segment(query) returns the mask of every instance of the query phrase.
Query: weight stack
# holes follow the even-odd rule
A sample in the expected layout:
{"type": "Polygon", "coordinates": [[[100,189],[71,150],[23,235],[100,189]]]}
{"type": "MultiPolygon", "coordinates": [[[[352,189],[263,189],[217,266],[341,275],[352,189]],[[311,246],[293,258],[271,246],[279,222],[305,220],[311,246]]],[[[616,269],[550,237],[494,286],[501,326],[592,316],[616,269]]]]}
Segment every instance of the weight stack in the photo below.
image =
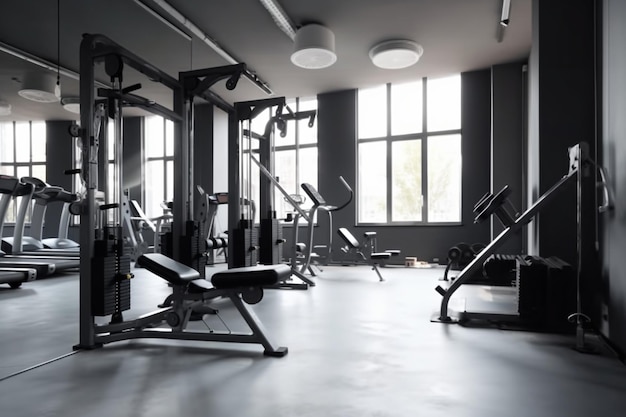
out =
{"type": "Polygon", "coordinates": [[[167,232],[163,234],[162,234],[160,239],[161,253],[166,256],[172,258],[173,254],[172,242],[173,236],[172,232],[167,232]]]}
{"type": "Polygon", "coordinates": [[[518,260],[523,262],[524,258],[522,255],[498,254],[494,254],[487,259],[483,265],[483,278],[482,282],[484,285],[501,286],[515,286],[517,283],[517,270],[518,260]]]}
{"type": "Polygon", "coordinates": [[[528,256],[524,259],[519,258],[517,268],[518,292],[518,311],[521,319],[535,327],[546,331],[563,332],[572,330],[572,324],[567,321],[567,316],[575,311],[575,278],[571,266],[558,258],[554,257],[545,259],[540,257],[528,256]]]}
{"type": "Polygon", "coordinates": [[[185,235],[180,237],[180,262],[194,269],[200,273],[201,278],[206,278],[206,270],[207,258],[205,254],[206,250],[206,243],[203,236],[201,236],[200,229],[198,222],[192,221],[187,221],[185,225],[185,235]]]}
{"type": "Polygon", "coordinates": [[[259,253],[259,263],[266,265],[275,265],[281,263],[283,258],[283,231],[282,226],[278,220],[274,218],[270,219],[262,219],[260,225],[260,233],[259,244],[260,248],[259,253]]]}
{"type": "Polygon", "coordinates": [[[233,263],[233,267],[240,267],[253,266],[258,263],[258,230],[253,227],[248,227],[242,225],[233,231],[229,239],[232,239],[232,251],[229,255],[233,263]]]}
{"type": "Polygon", "coordinates": [[[94,245],[95,251],[95,255],[91,262],[92,264],[92,316],[106,316],[125,311],[130,309],[130,279],[127,278],[130,274],[130,256],[126,254],[119,256],[116,254],[115,243],[109,240],[97,240],[94,245]]]}

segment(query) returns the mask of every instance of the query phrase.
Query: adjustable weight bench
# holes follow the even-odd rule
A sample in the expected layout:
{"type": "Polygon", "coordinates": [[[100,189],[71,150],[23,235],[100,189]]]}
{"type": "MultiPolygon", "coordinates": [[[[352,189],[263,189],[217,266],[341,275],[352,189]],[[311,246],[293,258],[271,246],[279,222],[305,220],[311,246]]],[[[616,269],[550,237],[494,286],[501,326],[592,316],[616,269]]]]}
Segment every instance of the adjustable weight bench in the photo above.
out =
{"type": "MultiPolygon", "coordinates": [[[[373,269],[379,277],[379,281],[385,281],[378,268],[379,265],[384,265],[385,261],[389,260],[393,256],[399,255],[400,251],[398,250],[388,250],[384,252],[373,252],[366,256],[361,249],[362,245],[347,228],[339,228],[338,233],[348,246],[350,248],[356,251],[368,265],[371,265],[373,269]]],[[[366,232],[365,236],[369,239],[375,236],[375,232],[366,232]]]]}
{"type": "Polygon", "coordinates": [[[263,297],[263,286],[272,285],[291,276],[291,269],[286,265],[259,266],[230,269],[214,274],[210,282],[200,278],[199,272],[160,253],[151,253],[140,256],[137,261],[138,265],[169,282],[173,291],[160,306],[161,310],[130,321],[124,321],[97,327],[97,333],[103,333],[98,339],[104,343],[132,338],[159,338],[240,343],[257,343],[263,345],[265,355],[281,357],[288,353],[287,347],[276,347],[269,341],[264,328],[257,316],[245,306],[244,301],[249,304],[258,303],[263,297]],[[250,329],[252,333],[243,333],[188,330],[187,326],[193,314],[200,315],[216,312],[206,303],[219,297],[223,297],[231,300],[250,329]],[[159,327],[165,322],[171,328],[159,327]]]}

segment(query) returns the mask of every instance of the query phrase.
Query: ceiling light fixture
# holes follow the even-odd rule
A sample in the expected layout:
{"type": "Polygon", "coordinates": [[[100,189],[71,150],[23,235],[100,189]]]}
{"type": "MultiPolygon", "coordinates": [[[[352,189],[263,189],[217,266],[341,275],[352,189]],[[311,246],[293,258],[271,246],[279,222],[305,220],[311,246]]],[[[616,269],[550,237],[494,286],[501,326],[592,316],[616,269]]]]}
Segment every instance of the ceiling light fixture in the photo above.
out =
{"type": "Polygon", "coordinates": [[[503,0],[501,17],[500,21],[500,25],[507,27],[510,21],[510,9],[511,1],[509,0],[503,0]]]}
{"type": "Polygon", "coordinates": [[[390,40],[378,44],[370,50],[369,55],[372,61],[377,67],[385,69],[399,69],[406,68],[413,65],[418,62],[423,53],[422,46],[413,41],[407,40],[390,40]]]}
{"type": "Polygon", "coordinates": [[[294,40],[296,36],[296,30],[294,25],[289,17],[284,11],[278,2],[274,0],[259,0],[269,13],[272,17],[275,23],[290,39],[294,40]]]}
{"type": "Polygon", "coordinates": [[[49,103],[58,102],[59,98],[55,93],[56,82],[54,77],[48,74],[38,73],[29,73],[25,75],[22,84],[22,88],[18,92],[19,95],[24,98],[29,100],[41,103],[49,103]]]}
{"type": "Polygon", "coordinates": [[[335,38],[334,34],[330,29],[318,24],[308,24],[297,30],[294,42],[294,51],[291,56],[292,63],[297,66],[308,69],[319,69],[328,67],[332,65],[336,62],[337,58],[335,51],[335,38]]]}
{"type": "Polygon", "coordinates": [[[71,113],[80,114],[80,99],[77,97],[63,97],[61,100],[61,104],[65,110],[71,112],[71,113]]]}
{"type": "Polygon", "coordinates": [[[11,104],[10,104],[3,100],[0,100],[0,116],[7,116],[11,114],[12,108],[11,104]]]}

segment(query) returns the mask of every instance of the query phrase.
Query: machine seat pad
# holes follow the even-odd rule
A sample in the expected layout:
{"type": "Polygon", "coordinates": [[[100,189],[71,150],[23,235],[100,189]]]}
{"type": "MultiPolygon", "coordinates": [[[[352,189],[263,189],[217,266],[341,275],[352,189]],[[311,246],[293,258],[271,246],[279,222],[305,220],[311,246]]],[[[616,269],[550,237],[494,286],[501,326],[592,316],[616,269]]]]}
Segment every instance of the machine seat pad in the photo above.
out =
{"type": "Polygon", "coordinates": [[[382,252],[378,253],[372,253],[370,256],[370,258],[374,260],[383,259],[389,259],[392,255],[391,253],[387,252],[382,252]]]}
{"type": "Polygon", "coordinates": [[[139,257],[136,262],[140,266],[155,274],[171,283],[173,285],[186,285],[190,282],[200,278],[200,273],[195,270],[160,253],[148,253],[139,257]]]}
{"type": "Polygon", "coordinates": [[[377,232],[364,232],[364,237],[368,238],[372,238],[377,236],[377,232]]]}
{"type": "Polygon", "coordinates": [[[393,256],[398,256],[401,252],[401,250],[391,249],[385,250],[386,253],[390,253],[393,256]]]}
{"type": "Polygon", "coordinates": [[[223,289],[241,287],[274,285],[291,277],[291,269],[288,265],[282,264],[276,265],[243,267],[235,268],[215,273],[212,277],[211,281],[214,287],[223,289]]]}

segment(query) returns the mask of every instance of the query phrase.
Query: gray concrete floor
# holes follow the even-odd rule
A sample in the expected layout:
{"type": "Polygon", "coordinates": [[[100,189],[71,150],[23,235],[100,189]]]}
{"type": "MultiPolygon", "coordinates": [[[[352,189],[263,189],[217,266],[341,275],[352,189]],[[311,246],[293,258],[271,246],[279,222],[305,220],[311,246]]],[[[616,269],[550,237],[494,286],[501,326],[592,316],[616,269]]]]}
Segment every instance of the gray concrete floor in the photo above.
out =
{"type": "MultiPolygon", "coordinates": [[[[96,350],[73,353],[72,346],[78,342],[78,276],[68,275],[24,284],[20,290],[0,289],[0,313],[3,337],[0,341],[0,415],[9,417],[32,416],[173,416],[258,417],[317,416],[329,417],[408,416],[508,416],[623,416],[626,409],[626,367],[610,355],[585,355],[572,350],[573,336],[444,325],[430,322],[439,305],[440,296],[433,290],[444,270],[391,267],[381,270],[388,281],[380,283],[367,266],[351,267],[327,267],[308,291],[269,290],[260,304],[251,307],[261,319],[274,343],[290,348],[288,356],[281,358],[264,357],[260,346],[202,342],[142,340],[115,343],[96,350]]],[[[139,269],[133,283],[133,307],[126,318],[154,309],[169,291],[163,281],[139,269]]],[[[228,303],[218,303],[219,310],[238,327],[228,303]]]]}

